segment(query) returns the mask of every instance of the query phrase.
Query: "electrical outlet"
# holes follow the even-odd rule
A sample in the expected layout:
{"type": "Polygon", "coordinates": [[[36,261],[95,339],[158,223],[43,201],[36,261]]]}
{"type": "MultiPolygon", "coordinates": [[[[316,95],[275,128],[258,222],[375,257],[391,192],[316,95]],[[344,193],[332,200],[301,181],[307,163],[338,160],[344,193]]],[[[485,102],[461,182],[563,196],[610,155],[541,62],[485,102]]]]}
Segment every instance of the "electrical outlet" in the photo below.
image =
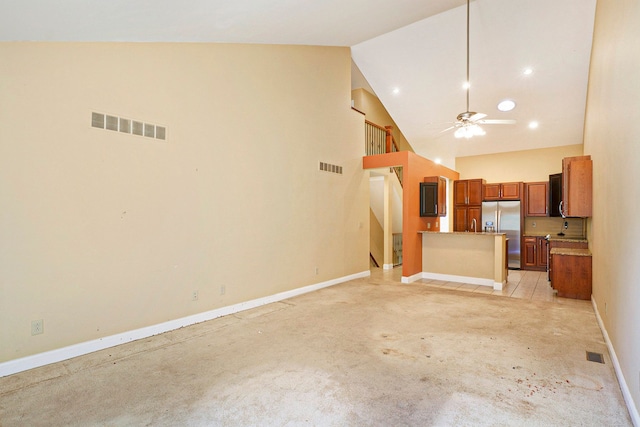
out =
{"type": "Polygon", "coordinates": [[[431,223],[427,223],[427,229],[430,229],[431,227],[431,223]]]}
{"type": "Polygon", "coordinates": [[[564,224],[564,229],[568,229],[569,223],[568,225],[568,221],[565,221],[564,224]]]}
{"type": "Polygon", "coordinates": [[[198,290],[194,290],[192,293],[192,301],[194,301],[198,300],[199,294],[198,295],[198,290]]]}
{"type": "Polygon", "coordinates": [[[42,334],[44,333],[43,324],[43,319],[38,319],[40,320],[33,320],[31,323],[31,335],[35,335],[42,334]]]}
{"type": "Polygon", "coordinates": [[[537,225],[536,222],[532,222],[532,227],[535,228],[536,228],[537,225]]]}
{"type": "Polygon", "coordinates": [[[226,291],[226,287],[225,285],[221,285],[220,288],[220,295],[225,295],[226,291]]]}

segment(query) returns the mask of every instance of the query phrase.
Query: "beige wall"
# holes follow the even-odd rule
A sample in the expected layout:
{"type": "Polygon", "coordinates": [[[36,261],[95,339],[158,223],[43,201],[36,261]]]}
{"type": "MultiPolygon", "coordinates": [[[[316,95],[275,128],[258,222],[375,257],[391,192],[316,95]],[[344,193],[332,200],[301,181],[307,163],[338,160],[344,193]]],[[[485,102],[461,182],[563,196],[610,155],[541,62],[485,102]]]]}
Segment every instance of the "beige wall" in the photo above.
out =
{"type": "Polygon", "coordinates": [[[590,73],[584,143],[585,154],[591,154],[593,161],[593,217],[590,223],[590,246],[593,253],[593,296],[617,355],[624,379],[635,402],[636,418],[640,404],[640,277],[640,221],[638,215],[640,192],[640,80],[638,72],[640,68],[640,3],[636,0],[599,0],[597,4],[595,30],[590,73]]]}
{"type": "Polygon", "coordinates": [[[400,151],[414,151],[413,149],[378,98],[373,94],[362,88],[352,90],[352,99],[354,107],[365,114],[367,120],[379,126],[393,126],[393,135],[395,140],[398,145],[400,151]]]}
{"type": "Polygon", "coordinates": [[[373,210],[370,210],[370,252],[371,254],[378,264],[379,267],[382,267],[384,263],[384,231],[382,226],[374,214],[373,210]]]}
{"type": "Polygon", "coordinates": [[[368,174],[362,170],[363,116],[350,109],[350,53],[348,48],[219,44],[1,43],[0,52],[0,294],[0,362],[122,332],[368,270],[368,174]],[[168,138],[162,141],[89,127],[92,110],[166,125],[168,138]],[[318,171],[320,161],[344,166],[342,175],[318,171]],[[45,334],[31,336],[30,323],[43,318],[45,334]],[[199,300],[192,301],[192,291],[199,291],[199,300]]]}
{"type": "Polygon", "coordinates": [[[583,145],[575,145],[493,154],[463,157],[456,158],[456,169],[460,174],[460,179],[484,178],[489,183],[520,181],[526,182],[547,181],[550,174],[562,172],[562,158],[583,155],[583,145]]]}

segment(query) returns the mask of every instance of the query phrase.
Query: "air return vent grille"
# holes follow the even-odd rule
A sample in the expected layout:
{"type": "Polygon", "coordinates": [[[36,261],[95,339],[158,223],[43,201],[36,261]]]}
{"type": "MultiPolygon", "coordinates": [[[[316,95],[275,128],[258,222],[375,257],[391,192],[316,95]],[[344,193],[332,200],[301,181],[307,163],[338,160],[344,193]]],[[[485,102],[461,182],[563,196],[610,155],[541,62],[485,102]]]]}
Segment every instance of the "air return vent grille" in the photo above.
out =
{"type": "Polygon", "coordinates": [[[96,112],[92,112],[91,123],[91,127],[115,131],[162,140],[166,140],[166,127],[160,126],[154,124],[105,114],[96,112]]]}
{"type": "Polygon", "coordinates": [[[338,174],[342,174],[343,170],[342,166],[335,165],[323,162],[319,162],[319,170],[322,171],[334,173],[338,174]]]}

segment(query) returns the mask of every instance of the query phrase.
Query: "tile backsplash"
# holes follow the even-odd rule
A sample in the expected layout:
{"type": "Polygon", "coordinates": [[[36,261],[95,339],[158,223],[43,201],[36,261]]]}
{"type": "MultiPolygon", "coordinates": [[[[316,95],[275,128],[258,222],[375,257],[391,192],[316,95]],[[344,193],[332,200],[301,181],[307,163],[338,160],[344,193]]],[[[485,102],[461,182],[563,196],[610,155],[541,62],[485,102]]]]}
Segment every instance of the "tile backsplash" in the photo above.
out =
{"type": "Polygon", "coordinates": [[[523,229],[524,234],[532,236],[537,235],[548,235],[555,236],[562,231],[566,237],[585,237],[585,219],[581,218],[542,217],[525,217],[524,230],[523,229]],[[564,229],[565,220],[568,224],[568,228],[564,229]]]}

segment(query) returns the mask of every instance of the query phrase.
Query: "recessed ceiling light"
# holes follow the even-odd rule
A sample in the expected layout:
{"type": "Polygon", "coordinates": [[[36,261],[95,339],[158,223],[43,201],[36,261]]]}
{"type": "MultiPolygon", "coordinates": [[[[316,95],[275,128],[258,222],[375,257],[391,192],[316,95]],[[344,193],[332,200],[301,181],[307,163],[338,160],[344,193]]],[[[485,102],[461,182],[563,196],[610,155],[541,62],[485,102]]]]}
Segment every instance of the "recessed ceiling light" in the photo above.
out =
{"type": "Polygon", "coordinates": [[[400,93],[400,89],[398,88],[394,88],[392,92],[396,95],[400,93]]]}
{"type": "Polygon", "coordinates": [[[528,67],[524,69],[523,74],[525,75],[529,75],[533,73],[533,69],[528,67]]]}
{"type": "Polygon", "coordinates": [[[534,129],[538,128],[539,125],[537,121],[534,121],[530,122],[528,126],[530,129],[534,129]]]}
{"type": "Polygon", "coordinates": [[[464,82],[463,85],[463,89],[465,89],[465,90],[470,88],[470,82],[464,82]]]}
{"type": "Polygon", "coordinates": [[[516,105],[514,101],[512,100],[507,99],[502,101],[497,105],[498,110],[505,112],[510,111],[514,109],[516,105]]]}
{"type": "Polygon", "coordinates": [[[437,164],[441,164],[441,159],[439,158],[435,158],[434,162],[437,164]]]}

